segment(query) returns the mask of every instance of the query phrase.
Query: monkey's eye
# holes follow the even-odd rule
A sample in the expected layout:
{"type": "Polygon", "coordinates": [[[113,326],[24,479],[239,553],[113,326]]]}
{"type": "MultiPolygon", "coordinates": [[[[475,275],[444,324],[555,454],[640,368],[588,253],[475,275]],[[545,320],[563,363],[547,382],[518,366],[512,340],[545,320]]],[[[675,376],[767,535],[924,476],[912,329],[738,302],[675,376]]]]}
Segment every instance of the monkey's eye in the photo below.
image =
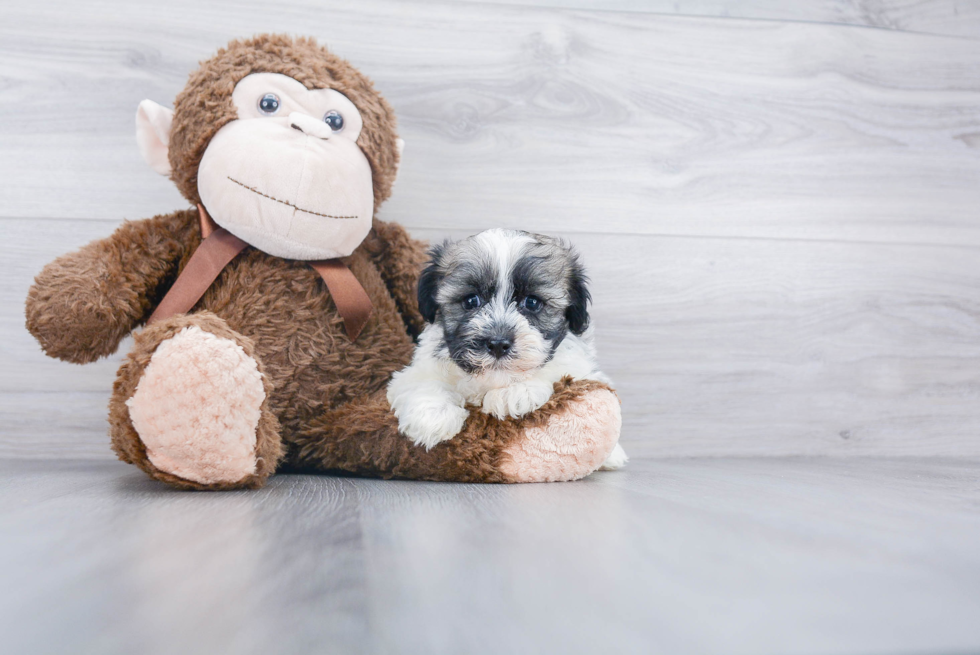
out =
{"type": "Polygon", "coordinates": [[[258,102],[258,108],[260,112],[266,115],[273,115],[278,112],[281,104],[280,99],[275,93],[267,93],[260,98],[258,102]]]}
{"type": "Polygon", "coordinates": [[[325,114],[323,119],[325,123],[329,125],[332,131],[337,132],[341,131],[344,126],[344,120],[342,115],[337,110],[331,110],[325,114]]]}
{"type": "Polygon", "coordinates": [[[519,306],[530,312],[536,312],[540,310],[543,304],[541,300],[538,297],[531,295],[525,297],[520,301],[519,306]]]}
{"type": "Polygon", "coordinates": [[[475,294],[471,294],[463,299],[463,307],[468,310],[477,309],[483,305],[483,299],[479,295],[475,294]]]}

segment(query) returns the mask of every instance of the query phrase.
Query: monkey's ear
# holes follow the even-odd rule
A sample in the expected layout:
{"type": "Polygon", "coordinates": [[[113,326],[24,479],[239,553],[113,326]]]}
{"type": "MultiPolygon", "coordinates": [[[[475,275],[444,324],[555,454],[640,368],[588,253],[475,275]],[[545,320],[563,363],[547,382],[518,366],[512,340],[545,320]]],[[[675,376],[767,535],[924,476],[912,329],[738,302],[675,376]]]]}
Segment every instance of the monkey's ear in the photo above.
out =
{"type": "Polygon", "coordinates": [[[581,335],[587,328],[589,324],[588,304],[591,300],[591,295],[587,287],[588,280],[584,270],[577,256],[573,254],[569,279],[569,289],[570,303],[566,310],[566,318],[571,332],[576,335],[581,335]]]}
{"type": "Polygon", "coordinates": [[[418,304],[420,313],[427,323],[431,323],[435,321],[438,305],[436,297],[443,275],[440,265],[440,260],[445,248],[445,244],[434,246],[430,252],[430,261],[421,274],[418,285],[418,304]]]}
{"type": "Polygon", "coordinates": [[[136,136],[138,147],[145,161],[159,174],[169,176],[171,171],[168,155],[170,134],[174,112],[150,100],[143,100],[139,105],[136,116],[136,136]]]}

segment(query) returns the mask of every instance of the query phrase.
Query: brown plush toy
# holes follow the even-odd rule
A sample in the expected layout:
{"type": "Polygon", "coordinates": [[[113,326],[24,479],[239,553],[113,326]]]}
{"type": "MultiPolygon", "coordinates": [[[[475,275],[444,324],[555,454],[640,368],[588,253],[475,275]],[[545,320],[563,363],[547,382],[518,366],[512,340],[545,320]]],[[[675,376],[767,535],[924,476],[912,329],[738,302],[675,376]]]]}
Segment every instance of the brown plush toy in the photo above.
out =
{"type": "Polygon", "coordinates": [[[577,479],[597,469],[613,449],[621,428],[618,398],[600,383],[562,380],[548,404],[524,419],[503,421],[474,410],[460,435],[427,451],[400,434],[384,395],[390,375],[410,362],[414,338],[424,325],[417,306],[417,280],[425,258],[424,244],[410,238],[402,227],[374,219],[375,208],[389,196],[401,155],[392,110],[364,75],[311,40],[269,35],[233,42],[199,67],[176,100],[174,112],[144,100],[137,115],[137,137],[142,154],[156,171],[169,175],[194,208],[123,224],[113,235],[49,263],[37,277],[27,299],[27,326],[48,355],[81,364],[112,354],[126,335],[145,323],[117,377],[110,402],[111,443],[119,458],[176,487],[200,489],[259,487],[275,470],[339,471],[368,476],[453,481],[510,482],[577,479]]]}

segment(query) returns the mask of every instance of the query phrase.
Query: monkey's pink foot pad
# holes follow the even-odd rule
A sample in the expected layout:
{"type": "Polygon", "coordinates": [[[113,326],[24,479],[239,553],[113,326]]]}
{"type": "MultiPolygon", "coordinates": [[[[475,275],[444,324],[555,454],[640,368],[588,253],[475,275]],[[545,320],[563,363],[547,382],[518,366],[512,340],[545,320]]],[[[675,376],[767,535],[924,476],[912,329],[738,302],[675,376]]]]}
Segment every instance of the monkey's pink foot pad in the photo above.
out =
{"type": "Polygon", "coordinates": [[[261,374],[255,361],[236,343],[191,326],[184,329],[158,346],[138,385],[135,394],[126,402],[133,425],[146,448],[148,459],[158,469],[188,480],[204,484],[237,482],[256,470],[256,431],[265,395],[261,374]]]}
{"type": "Polygon", "coordinates": [[[602,465],[618,443],[621,427],[621,413],[620,402],[615,394],[605,389],[596,389],[586,393],[576,401],[568,405],[565,410],[552,416],[544,426],[526,429],[523,439],[506,448],[501,468],[503,473],[515,482],[543,482],[575,480],[594,472],[602,465]]]}

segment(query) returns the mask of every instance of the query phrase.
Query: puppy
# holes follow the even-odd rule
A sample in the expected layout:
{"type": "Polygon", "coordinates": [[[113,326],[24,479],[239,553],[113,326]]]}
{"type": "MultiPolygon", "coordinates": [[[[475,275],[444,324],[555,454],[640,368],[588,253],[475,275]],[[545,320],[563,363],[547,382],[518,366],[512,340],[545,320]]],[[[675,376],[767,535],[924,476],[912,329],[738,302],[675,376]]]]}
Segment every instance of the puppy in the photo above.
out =
{"type": "MultiPolygon", "coordinates": [[[[418,294],[420,312],[428,323],[421,335],[411,364],[393,376],[386,393],[402,433],[428,449],[459,434],[468,415],[467,404],[499,418],[520,417],[540,408],[552,395],[554,383],[565,377],[612,382],[598,369],[587,307],[591,299],[578,255],[558,239],[519,231],[492,229],[458,242],[447,241],[431,250],[431,260],[421,275],[418,294]]],[[[618,444],[602,468],[612,469],[622,467],[629,458],[618,444]]]]}

